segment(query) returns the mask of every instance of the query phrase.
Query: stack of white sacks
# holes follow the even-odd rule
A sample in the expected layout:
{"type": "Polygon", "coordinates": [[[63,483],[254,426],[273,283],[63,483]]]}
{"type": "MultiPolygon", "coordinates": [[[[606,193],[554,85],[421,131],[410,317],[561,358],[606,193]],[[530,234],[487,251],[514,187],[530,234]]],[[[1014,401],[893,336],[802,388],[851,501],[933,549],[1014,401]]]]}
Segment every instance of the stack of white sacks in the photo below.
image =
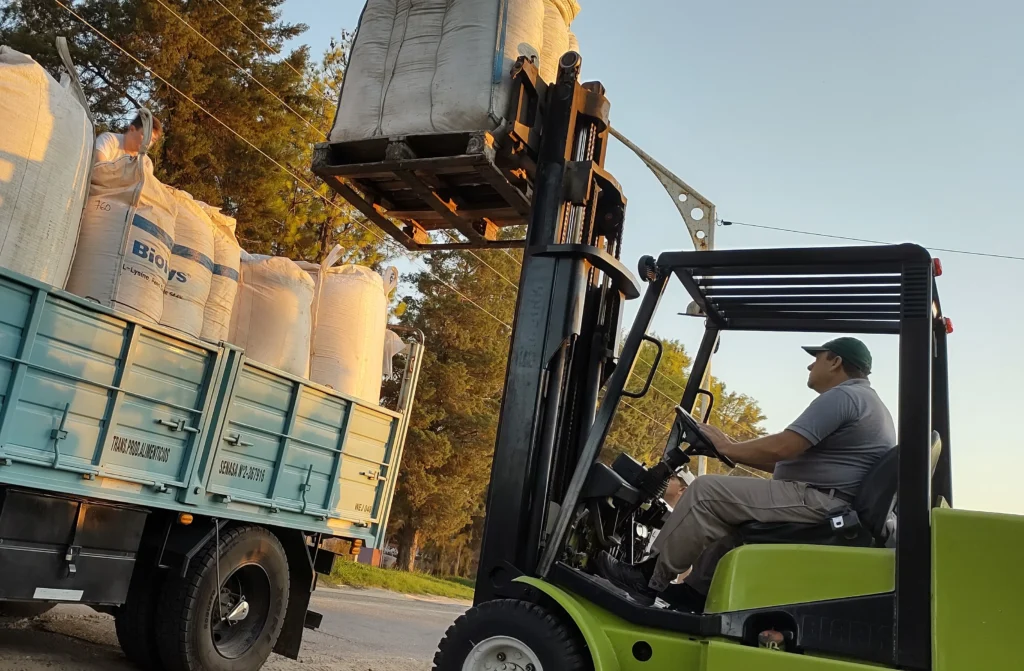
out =
{"type": "Polygon", "coordinates": [[[125,155],[112,162],[100,162],[93,166],[77,251],[67,286],[67,290],[146,322],[167,326],[193,337],[216,341],[225,340],[237,289],[240,249],[234,235],[234,220],[183,191],[164,185],[153,175],[151,162],[143,150],[138,156],[125,155]]]}
{"type": "Polygon", "coordinates": [[[242,254],[240,282],[232,316],[228,341],[245,349],[249,358],[369,402],[378,403],[385,369],[390,373],[390,357],[399,352],[391,339],[386,348],[388,296],[397,283],[397,272],[393,267],[384,272],[387,280],[366,266],[348,265],[335,266],[343,250],[336,246],[321,264],[297,263],[283,257],[242,254]]]}
{"type": "MultiPolygon", "coordinates": [[[[405,344],[386,328],[388,299],[397,282],[397,270],[390,268],[382,275],[360,265],[335,265],[342,253],[338,246],[321,265],[297,263],[286,258],[245,254],[235,238],[235,220],[221,211],[157,180],[147,152],[151,134],[151,115],[143,109],[144,137],[141,153],[92,165],[94,130],[82,91],[71,78],[60,84],[31,58],[5,47],[0,51],[0,266],[64,289],[145,323],[156,324],[211,342],[227,341],[245,349],[246,357],[370,403],[379,403],[382,375],[391,373],[391,359],[405,344]]],[[[75,69],[63,50],[69,73],[75,69]]]]}
{"type": "Polygon", "coordinates": [[[503,125],[513,87],[509,70],[521,55],[534,60],[544,81],[554,82],[562,54],[580,47],[569,26],[581,9],[576,0],[485,0],[454,2],[447,0],[368,0],[362,13],[340,97],[337,114],[330,138],[332,142],[354,141],[377,137],[446,132],[491,131],[503,125]]]}

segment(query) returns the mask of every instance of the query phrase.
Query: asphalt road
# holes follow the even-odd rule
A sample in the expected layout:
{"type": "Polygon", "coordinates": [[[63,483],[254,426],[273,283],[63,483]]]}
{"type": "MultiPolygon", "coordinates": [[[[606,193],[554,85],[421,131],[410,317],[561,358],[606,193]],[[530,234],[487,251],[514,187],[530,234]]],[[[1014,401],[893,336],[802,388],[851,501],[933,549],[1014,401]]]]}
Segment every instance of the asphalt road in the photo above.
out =
{"type": "MultiPolygon", "coordinates": [[[[307,631],[299,661],[272,656],[264,671],[428,671],[438,642],[447,628],[469,605],[448,600],[428,600],[377,590],[320,589],[314,595],[311,607],[325,616],[319,631],[307,631]]],[[[136,669],[124,659],[117,644],[112,618],[82,606],[61,606],[34,620],[0,619],[0,670],[9,671],[132,671],[136,669]]]]}

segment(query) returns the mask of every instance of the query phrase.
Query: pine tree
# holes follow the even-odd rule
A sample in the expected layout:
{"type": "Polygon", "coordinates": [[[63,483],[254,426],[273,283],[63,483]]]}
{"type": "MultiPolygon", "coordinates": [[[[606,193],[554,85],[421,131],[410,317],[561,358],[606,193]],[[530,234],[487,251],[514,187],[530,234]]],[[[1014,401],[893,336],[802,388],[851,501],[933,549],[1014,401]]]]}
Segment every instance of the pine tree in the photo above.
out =
{"type": "Polygon", "coordinates": [[[510,325],[515,304],[515,289],[498,276],[497,271],[514,281],[518,276],[519,265],[502,252],[477,252],[495,271],[484,266],[477,258],[465,253],[434,253],[426,260],[431,273],[421,273],[413,278],[417,293],[406,299],[407,309],[401,321],[425,332],[426,351],[391,520],[399,542],[399,567],[412,569],[417,550],[431,542],[435,547],[450,545],[452,538],[466,531],[481,512],[484,493],[489,477],[508,352],[508,330],[501,322],[510,325]],[[458,296],[449,286],[467,297],[458,296]]]}

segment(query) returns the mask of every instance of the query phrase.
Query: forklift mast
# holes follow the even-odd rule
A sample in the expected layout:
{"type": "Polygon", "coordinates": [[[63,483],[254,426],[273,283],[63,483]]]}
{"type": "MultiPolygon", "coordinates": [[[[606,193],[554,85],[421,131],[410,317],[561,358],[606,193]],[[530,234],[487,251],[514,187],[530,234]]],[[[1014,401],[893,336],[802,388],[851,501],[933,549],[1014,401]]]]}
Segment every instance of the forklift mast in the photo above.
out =
{"type": "Polygon", "coordinates": [[[503,587],[520,574],[535,575],[548,532],[558,514],[557,503],[563,499],[596,412],[599,391],[614,369],[623,300],[639,297],[639,285],[619,259],[626,202],[616,181],[603,168],[609,133],[609,105],[600,82],[578,83],[581,57],[572,51],[561,58],[556,81],[548,86],[543,106],[535,183],[491,475],[476,592],[477,604],[498,597],[503,587]]]}

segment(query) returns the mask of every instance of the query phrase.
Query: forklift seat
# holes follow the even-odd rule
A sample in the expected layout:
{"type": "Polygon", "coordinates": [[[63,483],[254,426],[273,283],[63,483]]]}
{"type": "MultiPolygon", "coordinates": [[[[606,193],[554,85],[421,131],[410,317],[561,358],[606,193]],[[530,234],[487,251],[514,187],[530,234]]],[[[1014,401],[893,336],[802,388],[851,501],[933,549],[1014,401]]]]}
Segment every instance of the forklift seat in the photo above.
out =
{"type": "MultiPolygon", "coordinates": [[[[879,459],[866,475],[856,498],[851,507],[824,521],[812,524],[786,523],[763,523],[753,522],[740,526],[738,530],[740,544],[794,543],[870,547],[883,547],[894,530],[891,521],[896,505],[899,447],[894,447],[879,459]]],[[[929,458],[933,474],[941,453],[942,441],[938,433],[933,430],[929,458]]]]}

